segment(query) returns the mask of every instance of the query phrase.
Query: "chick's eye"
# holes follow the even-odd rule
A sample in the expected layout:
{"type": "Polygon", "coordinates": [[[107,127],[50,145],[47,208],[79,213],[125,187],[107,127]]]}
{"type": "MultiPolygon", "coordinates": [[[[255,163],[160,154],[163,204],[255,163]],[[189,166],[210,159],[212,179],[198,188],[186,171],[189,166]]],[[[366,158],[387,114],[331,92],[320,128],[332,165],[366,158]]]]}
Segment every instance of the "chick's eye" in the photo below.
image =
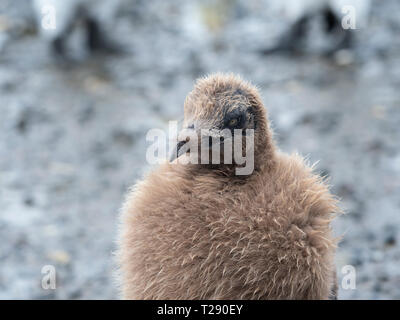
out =
{"type": "Polygon", "coordinates": [[[228,123],[228,126],[231,127],[232,127],[236,126],[239,122],[239,118],[235,118],[231,119],[228,123]]]}

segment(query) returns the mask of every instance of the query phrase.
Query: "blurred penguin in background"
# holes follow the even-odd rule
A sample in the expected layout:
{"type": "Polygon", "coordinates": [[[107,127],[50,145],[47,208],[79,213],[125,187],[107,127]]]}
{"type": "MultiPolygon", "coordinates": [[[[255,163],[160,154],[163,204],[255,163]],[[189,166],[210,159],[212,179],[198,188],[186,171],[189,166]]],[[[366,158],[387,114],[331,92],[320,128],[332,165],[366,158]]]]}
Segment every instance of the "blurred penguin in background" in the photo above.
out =
{"type": "Polygon", "coordinates": [[[104,26],[109,25],[118,8],[119,1],[95,0],[33,0],[33,7],[38,27],[41,37],[47,41],[56,59],[64,61],[69,60],[80,60],[95,52],[99,51],[107,53],[117,53],[121,51],[121,47],[106,35],[104,26]],[[74,35],[81,40],[74,42],[70,40],[74,35]]]}
{"type": "Polygon", "coordinates": [[[350,49],[354,44],[354,30],[367,26],[370,9],[370,0],[286,0],[281,2],[281,7],[283,15],[288,22],[288,29],[276,46],[265,50],[266,54],[278,52],[293,52],[291,53],[310,51],[310,46],[309,41],[313,43],[311,51],[329,55],[343,49],[350,49]]]}

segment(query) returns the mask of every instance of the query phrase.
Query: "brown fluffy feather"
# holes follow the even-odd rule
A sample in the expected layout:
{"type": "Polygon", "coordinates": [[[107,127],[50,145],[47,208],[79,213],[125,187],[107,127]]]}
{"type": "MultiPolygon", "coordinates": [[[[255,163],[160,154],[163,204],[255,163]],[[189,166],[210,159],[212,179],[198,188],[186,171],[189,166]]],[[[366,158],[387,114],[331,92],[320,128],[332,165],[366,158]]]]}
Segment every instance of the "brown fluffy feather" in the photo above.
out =
{"type": "Polygon", "coordinates": [[[252,175],[244,177],[233,176],[228,170],[165,162],[136,185],[128,195],[122,211],[119,258],[121,269],[123,297],[129,299],[328,299],[334,286],[334,257],[336,242],[331,233],[330,222],[338,211],[336,201],[321,178],[313,173],[300,156],[283,154],[275,148],[263,105],[256,89],[239,78],[231,75],[218,74],[200,80],[185,101],[185,121],[196,119],[218,119],[220,108],[234,107],[236,102],[249,104],[255,108],[258,123],[255,133],[256,166],[252,175]]]}

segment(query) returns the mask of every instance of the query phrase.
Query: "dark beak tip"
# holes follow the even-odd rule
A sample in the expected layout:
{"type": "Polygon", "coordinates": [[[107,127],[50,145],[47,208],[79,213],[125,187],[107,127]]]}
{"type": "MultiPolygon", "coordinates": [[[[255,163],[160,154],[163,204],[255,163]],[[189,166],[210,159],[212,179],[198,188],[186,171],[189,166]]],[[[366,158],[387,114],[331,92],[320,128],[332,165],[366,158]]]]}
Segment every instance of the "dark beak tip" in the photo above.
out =
{"type": "Polygon", "coordinates": [[[175,160],[182,154],[181,151],[182,146],[186,144],[186,141],[178,141],[178,142],[170,156],[170,162],[173,162],[175,160]]]}

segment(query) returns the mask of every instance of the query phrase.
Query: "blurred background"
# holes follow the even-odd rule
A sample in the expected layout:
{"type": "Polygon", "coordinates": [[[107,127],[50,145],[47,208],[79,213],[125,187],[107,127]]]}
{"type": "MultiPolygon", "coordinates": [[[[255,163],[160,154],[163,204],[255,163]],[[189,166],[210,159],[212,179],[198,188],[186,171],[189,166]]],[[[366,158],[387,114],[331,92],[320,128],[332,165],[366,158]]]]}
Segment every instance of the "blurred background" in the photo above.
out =
{"type": "Polygon", "coordinates": [[[339,290],[339,299],[400,299],[400,4],[399,0],[343,1],[287,0],[208,0],[204,1],[166,0],[0,0],[0,299],[118,299],[113,252],[116,247],[118,212],[126,191],[149,167],[145,160],[146,132],[152,128],[166,128],[169,120],[182,119],[184,99],[198,77],[217,71],[236,72],[258,86],[271,119],[278,145],[286,152],[298,151],[312,162],[319,160],[317,172],[331,176],[332,191],[342,199],[342,207],[348,213],[335,221],[335,234],[343,236],[337,255],[339,285],[343,279],[342,266],[350,264],[356,268],[356,290],[339,290]],[[57,272],[57,290],[44,290],[41,286],[43,265],[55,265],[57,272]],[[343,4],[356,4],[356,30],[345,30],[339,25],[345,14],[341,11],[343,4]],[[56,8],[56,28],[51,30],[51,10],[49,3],[56,8]]]}

